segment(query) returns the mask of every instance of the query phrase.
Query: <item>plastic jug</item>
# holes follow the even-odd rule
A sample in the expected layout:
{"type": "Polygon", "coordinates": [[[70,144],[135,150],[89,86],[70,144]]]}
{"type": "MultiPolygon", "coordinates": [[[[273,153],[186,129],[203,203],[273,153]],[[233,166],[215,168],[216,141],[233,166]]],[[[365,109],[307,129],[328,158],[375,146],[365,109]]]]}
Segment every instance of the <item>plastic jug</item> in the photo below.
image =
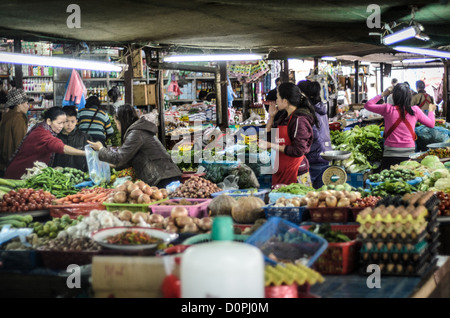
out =
{"type": "Polygon", "coordinates": [[[263,254],[258,248],[252,245],[240,242],[233,241],[234,232],[232,218],[228,216],[216,216],[213,221],[212,230],[212,242],[202,243],[189,247],[183,254],[181,258],[181,270],[180,274],[181,284],[181,298],[263,298],[265,295],[264,290],[264,270],[265,266],[263,254]]]}

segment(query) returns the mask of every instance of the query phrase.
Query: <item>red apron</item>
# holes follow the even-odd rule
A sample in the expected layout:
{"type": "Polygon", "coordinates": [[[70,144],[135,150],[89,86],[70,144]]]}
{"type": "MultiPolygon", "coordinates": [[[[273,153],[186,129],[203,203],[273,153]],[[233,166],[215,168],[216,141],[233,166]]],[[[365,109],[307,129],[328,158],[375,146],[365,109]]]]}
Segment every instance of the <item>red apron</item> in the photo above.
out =
{"type": "MultiPolygon", "coordinates": [[[[298,183],[298,170],[300,165],[304,158],[304,155],[300,157],[292,157],[285,154],[284,152],[278,151],[278,156],[277,154],[276,160],[278,160],[278,169],[276,173],[272,175],[272,186],[280,184],[284,184],[288,185],[292,183],[298,183]]],[[[291,145],[291,141],[288,134],[288,128],[290,121],[292,118],[292,113],[286,126],[278,126],[279,138],[279,146],[286,146],[291,145]]]]}

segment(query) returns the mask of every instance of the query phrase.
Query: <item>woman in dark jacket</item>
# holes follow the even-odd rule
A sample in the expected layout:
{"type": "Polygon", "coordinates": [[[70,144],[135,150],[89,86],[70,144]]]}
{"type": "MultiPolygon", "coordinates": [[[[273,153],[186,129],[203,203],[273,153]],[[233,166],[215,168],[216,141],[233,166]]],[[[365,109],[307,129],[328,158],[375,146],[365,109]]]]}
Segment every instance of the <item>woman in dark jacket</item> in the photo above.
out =
{"type": "Polygon", "coordinates": [[[270,148],[278,151],[277,160],[275,167],[276,170],[272,177],[272,186],[283,184],[298,183],[298,170],[306,155],[310,150],[313,140],[313,133],[312,126],[318,123],[314,110],[308,99],[294,83],[282,83],[277,90],[277,98],[276,107],[270,104],[269,111],[270,116],[266,128],[269,132],[272,127],[278,129],[278,140],[274,143],[268,142],[261,140],[259,144],[262,149],[270,148]],[[275,114],[277,118],[274,122],[275,114]]]}
{"type": "Polygon", "coordinates": [[[306,156],[309,163],[309,167],[310,177],[313,184],[313,187],[317,189],[323,186],[322,175],[325,170],[329,167],[329,162],[321,157],[320,154],[326,151],[332,151],[327,110],[327,105],[322,102],[320,95],[321,87],[319,83],[307,80],[297,82],[297,85],[304,94],[308,97],[310,102],[314,107],[318,121],[318,125],[314,125],[313,128],[314,138],[313,143],[309,152],[306,156]]]}
{"type": "Polygon", "coordinates": [[[99,151],[99,159],[114,165],[119,169],[123,169],[132,166],[138,178],[151,186],[155,186],[162,189],[172,182],[181,180],[181,171],[173,161],[168,153],[157,137],[157,126],[148,120],[143,116],[139,118],[134,108],[130,104],[126,104],[119,107],[114,117],[118,129],[121,134],[122,144],[117,151],[107,150],[101,142],[88,142],[94,150],[99,151]]]}

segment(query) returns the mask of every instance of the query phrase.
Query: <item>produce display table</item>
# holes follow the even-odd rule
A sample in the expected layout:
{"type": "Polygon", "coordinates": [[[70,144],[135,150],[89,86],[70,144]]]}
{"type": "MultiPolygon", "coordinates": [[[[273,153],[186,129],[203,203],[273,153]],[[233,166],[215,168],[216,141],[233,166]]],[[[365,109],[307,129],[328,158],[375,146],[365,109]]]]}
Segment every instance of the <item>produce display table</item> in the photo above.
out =
{"type": "Polygon", "coordinates": [[[449,287],[450,277],[450,261],[447,256],[439,256],[438,268],[431,270],[422,277],[406,276],[381,276],[381,288],[368,288],[366,283],[367,279],[366,275],[353,274],[349,275],[325,275],[325,282],[312,286],[309,292],[323,298],[395,298],[450,297],[450,291],[449,287]]]}

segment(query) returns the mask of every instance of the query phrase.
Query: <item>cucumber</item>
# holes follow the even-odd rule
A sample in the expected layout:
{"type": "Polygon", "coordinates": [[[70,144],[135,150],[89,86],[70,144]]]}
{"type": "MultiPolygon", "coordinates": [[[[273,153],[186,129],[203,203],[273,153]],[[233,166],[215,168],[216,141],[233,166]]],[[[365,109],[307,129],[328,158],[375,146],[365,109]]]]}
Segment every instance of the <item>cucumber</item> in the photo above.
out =
{"type": "Polygon", "coordinates": [[[0,216],[0,223],[12,220],[16,220],[22,222],[29,223],[33,221],[33,217],[30,215],[9,215],[5,216],[0,216]]]}
{"type": "Polygon", "coordinates": [[[0,227],[2,227],[9,224],[13,227],[18,228],[23,228],[27,227],[27,224],[24,222],[23,222],[16,220],[10,220],[8,221],[0,222],[0,227]]]}

